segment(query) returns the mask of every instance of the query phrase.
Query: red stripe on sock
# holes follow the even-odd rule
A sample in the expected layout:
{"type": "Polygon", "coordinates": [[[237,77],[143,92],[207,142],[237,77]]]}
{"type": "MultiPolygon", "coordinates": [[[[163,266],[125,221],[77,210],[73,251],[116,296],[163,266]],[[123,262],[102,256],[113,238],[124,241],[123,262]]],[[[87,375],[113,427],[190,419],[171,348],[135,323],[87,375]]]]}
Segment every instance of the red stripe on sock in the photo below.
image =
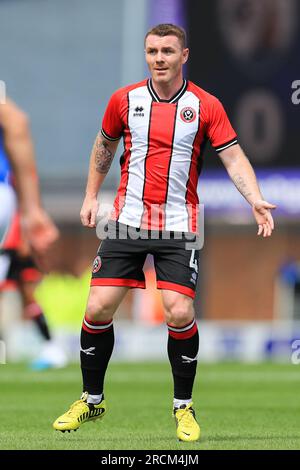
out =
{"type": "Polygon", "coordinates": [[[85,316],[85,320],[91,325],[99,326],[108,325],[110,322],[111,324],[112,318],[108,321],[103,322],[99,322],[91,321],[87,315],[86,313],[85,316]]]}
{"type": "Polygon", "coordinates": [[[186,339],[188,339],[194,336],[198,330],[196,322],[193,327],[190,329],[186,331],[182,332],[176,332],[169,330],[169,334],[172,338],[181,340],[186,339]]]}
{"type": "Polygon", "coordinates": [[[102,329],[100,330],[96,329],[96,330],[88,328],[83,321],[82,325],[82,329],[87,332],[93,334],[100,334],[108,331],[113,327],[111,326],[108,328],[102,329]]]}

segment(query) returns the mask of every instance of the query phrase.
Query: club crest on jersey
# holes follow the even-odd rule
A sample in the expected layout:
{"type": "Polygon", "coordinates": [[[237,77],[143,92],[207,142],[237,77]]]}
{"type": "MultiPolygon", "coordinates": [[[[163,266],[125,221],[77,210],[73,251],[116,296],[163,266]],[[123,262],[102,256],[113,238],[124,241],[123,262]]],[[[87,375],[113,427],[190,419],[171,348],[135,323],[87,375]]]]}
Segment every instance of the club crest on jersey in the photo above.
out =
{"type": "Polygon", "coordinates": [[[92,273],[95,273],[99,271],[101,267],[102,263],[101,258],[100,256],[97,256],[94,261],[93,264],[93,268],[92,273]]]}
{"type": "Polygon", "coordinates": [[[193,122],[196,118],[196,112],[193,108],[189,107],[184,107],[186,108],[183,108],[180,114],[181,118],[183,121],[188,123],[193,122]]]}

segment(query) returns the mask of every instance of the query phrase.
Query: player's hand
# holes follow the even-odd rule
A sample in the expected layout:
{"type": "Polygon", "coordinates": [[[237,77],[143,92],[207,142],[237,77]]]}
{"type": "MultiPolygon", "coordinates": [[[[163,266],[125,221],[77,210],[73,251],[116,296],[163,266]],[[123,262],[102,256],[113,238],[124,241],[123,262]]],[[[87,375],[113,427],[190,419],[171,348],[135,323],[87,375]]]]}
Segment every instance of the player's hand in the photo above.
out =
{"type": "Polygon", "coordinates": [[[59,231],[44,209],[42,207],[33,209],[29,212],[21,215],[21,225],[25,240],[28,244],[32,255],[39,269],[43,272],[49,272],[50,261],[49,258],[49,250],[53,244],[59,237],[59,231]]]}
{"type": "Polygon", "coordinates": [[[99,207],[99,204],[97,198],[93,198],[88,196],[86,196],[83,203],[80,213],[80,215],[81,221],[84,227],[85,226],[91,228],[95,228],[96,226],[96,219],[99,207]]]}
{"type": "Polygon", "coordinates": [[[258,200],[252,205],[252,210],[255,218],[258,225],[258,236],[263,235],[263,237],[267,237],[271,236],[274,229],[274,221],[270,211],[276,209],[276,205],[271,204],[266,201],[262,200],[258,200]]]}
{"type": "Polygon", "coordinates": [[[51,245],[58,239],[59,233],[58,229],[43,208],[35,208],[29,212],[21,215],[21,224],[25,237],[29,244],[31,248],[37,251],[42,253],[46,252],[51,245]]]}

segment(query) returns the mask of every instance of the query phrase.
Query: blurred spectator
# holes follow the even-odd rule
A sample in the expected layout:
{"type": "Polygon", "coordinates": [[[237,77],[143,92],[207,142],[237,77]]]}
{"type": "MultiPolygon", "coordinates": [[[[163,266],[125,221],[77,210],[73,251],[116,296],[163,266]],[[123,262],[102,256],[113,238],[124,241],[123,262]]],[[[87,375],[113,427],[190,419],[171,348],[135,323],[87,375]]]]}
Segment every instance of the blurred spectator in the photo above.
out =
{"type": "MultiPolygon", "coordinates": [[[[58,230],[41,205],[40,194],[35,162],[33,145],[27,116],[11,100],[7,100],[4,104],[0,104],[0,192],[1,196],[0,217],[1,239],[0,264],[0,292],[13,286],[20,291],[25,316],[33,318],[47,344],[42,356],[44,366],[48,365],[63,366],[66,361],[64,356],[52,343],[46,320],[40,307],[36,302],[34,296],[36,281],[41,278],[41,274],[37,268],[47,271],[49,263],[48,254],[49,249],[58,236],[58,230]],[[13,184],[16,191],[20,215],[14,215],[16,203],[14,195],[13,184]]],[[[5,336],[7,332],[2,332],[5,336]]],[[[40,361],[39,366],[43,366],[40,361]]]]}
{"type": "MultiPolygon", "coordinates": [[[[30,132],[28,119],[24,112],[19,109],[11,100],[7,100],[5,104],[0,104],[0,159],[3,170],[0,176],[0,185],[10,185],[10,164],[13,171],[21,218],[21,224],[33,254],[41,268],[47,270],[47,265],[46,255],[48,249],[58,237],[58,231],[54,224],[41,206],[39,186],[35,164],[33,144],[30,132]]],[[[2,222],[0,237],[2,238],[9,221],[8,219],[2,222]]],[[[6,201],[2,200],[1,208],[6,206],[6,201]]]]}

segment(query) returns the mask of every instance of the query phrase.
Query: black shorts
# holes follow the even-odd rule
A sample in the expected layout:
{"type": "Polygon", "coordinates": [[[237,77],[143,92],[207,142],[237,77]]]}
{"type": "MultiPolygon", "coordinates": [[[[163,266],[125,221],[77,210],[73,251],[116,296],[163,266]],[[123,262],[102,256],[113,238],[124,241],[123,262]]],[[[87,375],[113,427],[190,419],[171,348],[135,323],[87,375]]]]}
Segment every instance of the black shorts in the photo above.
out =
{"type": "Polygon", "coordinates": [[[194,298],[198,275],[198,266],[199,250],[194,247],[195,235],[192,239],[190,235],[169,232],[164,232],[164,237],[168,236],[168,239],[163,238],[162,232],[156,232],[158,235],[156,239],[150,238],[145,230],[140,230],[141,237],[137,239],[132,239],[128,237],[122,240],[117,232],[117,238],[106,238],[101,243],[94,261],[92,275],[91,286],[127,286],[133,288],[145,288],[145,279],[143,268],[147,255],[151,254],[153,255],[157,281],[157,288],[170,290],[178,292],[194,298]],[[177,238],[181,235],[181,239],[177,238]]]}
{"type": "Polygon", "coordinates": [[[16,250],[10,249],[0,249],[0,269],[2,274],[0,281],[0,290],[5,290],[11,288],[17,287],[20,283],[25,282],[39,282],[42,278],[42,274],[37,268],[35,264],[33,259],[29,256],[23,257],[18,254],[16,250]],[[4,269],[1,269],[2,264],[4,269]]]}

